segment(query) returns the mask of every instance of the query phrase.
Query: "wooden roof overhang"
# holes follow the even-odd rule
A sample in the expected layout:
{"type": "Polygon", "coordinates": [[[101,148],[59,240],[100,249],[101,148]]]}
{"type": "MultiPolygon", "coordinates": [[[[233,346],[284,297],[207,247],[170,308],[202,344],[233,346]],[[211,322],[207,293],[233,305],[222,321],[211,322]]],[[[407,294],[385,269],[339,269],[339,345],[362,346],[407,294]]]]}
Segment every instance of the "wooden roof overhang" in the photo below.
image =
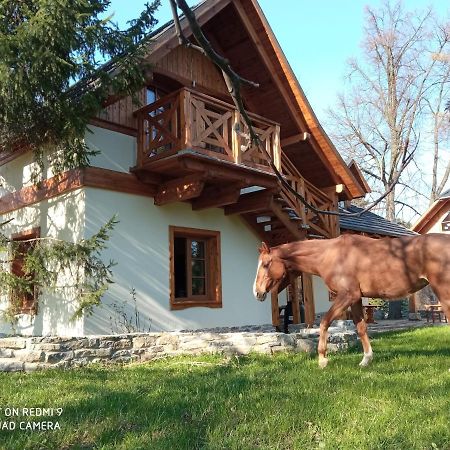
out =
{"type": "Polygon", "coordinates": [[[450,197],[444,197],[436,200],[431,206],[420,218],[414,225],[411,229],[416,232],[422,234],[427,233],[434,225],[441,215],[450,210],[450,197]]]}
{"type": "MultiPolygon", "coordinates": [[[[280,123],[282,148],[305,178],[319,188],[323,188],[340,184],[344,186],[343,197],[349,199],[364,196],[366,192],[360,181],[347,166],[328,137],[318,121],[256,0],[207,0],[195,9],[197,19],[216,50],[229,59],[233,68],[242,76],[258,83],[261,88],[245,88],[242,93],[248,110],[280,123]]],[[[173,26],[169,25],[156,35],[150,45],[149,60],[155,62],[179,45],[173,26]]],[[[191,35],[186,19],[181,19],[181,25],[186,35],[191,35]]]]}

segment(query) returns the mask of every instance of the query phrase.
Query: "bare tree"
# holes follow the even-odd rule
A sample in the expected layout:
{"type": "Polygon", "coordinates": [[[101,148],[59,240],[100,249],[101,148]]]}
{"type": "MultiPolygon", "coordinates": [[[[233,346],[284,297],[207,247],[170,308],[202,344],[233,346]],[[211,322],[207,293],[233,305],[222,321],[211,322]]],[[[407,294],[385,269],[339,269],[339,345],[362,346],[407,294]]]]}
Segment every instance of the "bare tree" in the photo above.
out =
{"type": "MultiPolygon", "coordinates": [[[[450,112],[446,107],[445,103],[450,96],[450,63],[440,54],[433,57],[437,62],[437,69],[435,79],[433,85],[435,92],[431,99],[426,98],[426,103],[430,117],[431,126],[433,163],[432,167],[430,193],[430,205],[440,196],[449,179],[450,173],[450,157],[449,153],[450,135],[450,112]]],[[[448,40],[450,31],[448,27],[438,27],[438,38],[442,40],[448,40]]]]}
{"type": "MultiPolygon", "coordinates": [[[[431,8],[419,14],[404,11],[401,3],[385,3],[380,9],[366,8],[365,38],[363,42],[364,61],[350,60],[349,87],[346,93],[339,96],[337,107],[330,111],[332,134],[341,151],[347,156],[356,159],[371,182],[375,193],[384,194],[394,179],[400,179],[399,184],[408,185],[407,172],[418,172],[407,168],[416,160],[425,142],[422,135],[426,120],[424,113],[427,99],[432,95],[436,86],[435,72],[437,60],[431,55],[441,53],[449,42],[449,34],[441,32],[437,40],[435,24],[431,8]]],[[[394,220],[396,216],[396,205],[410,207],[399,195],[398,184],[385,198],[384,211],[387,219],[394,220]]]]}

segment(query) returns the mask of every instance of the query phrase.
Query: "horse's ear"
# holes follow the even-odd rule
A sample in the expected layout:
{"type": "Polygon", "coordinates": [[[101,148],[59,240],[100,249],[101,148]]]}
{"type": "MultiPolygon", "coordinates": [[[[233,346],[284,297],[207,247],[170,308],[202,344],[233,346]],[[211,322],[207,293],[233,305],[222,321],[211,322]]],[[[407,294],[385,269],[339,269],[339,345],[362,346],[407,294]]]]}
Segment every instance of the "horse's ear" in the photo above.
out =
{"type": "Polygon", "coordinates": [[[270,249],[266,243],[264,242],[262,242],[260,247],[259,250],[260,253],[270,253],[270,249]]]}

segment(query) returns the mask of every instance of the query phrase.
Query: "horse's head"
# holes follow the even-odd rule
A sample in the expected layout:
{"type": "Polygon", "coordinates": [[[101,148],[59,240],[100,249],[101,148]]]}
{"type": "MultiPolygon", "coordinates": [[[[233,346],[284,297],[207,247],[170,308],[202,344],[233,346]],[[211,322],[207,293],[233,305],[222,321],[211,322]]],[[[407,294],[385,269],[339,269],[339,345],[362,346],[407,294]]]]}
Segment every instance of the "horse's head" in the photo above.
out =
{"type": "Polygon", "coordinates": [[[260,301],[264,301],[268,292],[278,285],[286,275],[286,269],[284,264],[281,259],[275,256],[272,250],[268,247],[266,243],[262,242],[260,249],[259,247],[260,256],[259,254],[258,264],[253,290],[256,299],[260,301]]]}

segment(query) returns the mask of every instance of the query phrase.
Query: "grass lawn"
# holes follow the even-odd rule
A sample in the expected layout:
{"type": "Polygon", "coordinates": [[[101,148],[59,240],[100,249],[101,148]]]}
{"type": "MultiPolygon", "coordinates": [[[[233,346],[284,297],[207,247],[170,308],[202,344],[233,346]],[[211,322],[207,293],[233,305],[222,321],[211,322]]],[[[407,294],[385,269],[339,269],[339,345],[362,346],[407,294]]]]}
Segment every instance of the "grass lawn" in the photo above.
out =
{"type": "Polygon", "coordinates": [[[6,422],[5,407],[31,407],[64,408],[60,417],[33,417],[34,421],[59,421],[60,431],[27,431],[18,429],[20,422],[31,418],[14,417],[15,431],[0,431],[0,447],[7,449],[209,449],[425,449],[450,449],[450,327],[437,327],[382,335],[373,340],[375,359],[370,368],[362,369],[357,367],[362,355],[357,351],[331,356],[329,366],[324,371],[317,368],[317,360],[305,354],[243,357],[227,360],[219,356],[185,357],[126,367],[92,368],[67,371],[47,371],[28,374],[0,374],[0,419],[6,422]]]}

